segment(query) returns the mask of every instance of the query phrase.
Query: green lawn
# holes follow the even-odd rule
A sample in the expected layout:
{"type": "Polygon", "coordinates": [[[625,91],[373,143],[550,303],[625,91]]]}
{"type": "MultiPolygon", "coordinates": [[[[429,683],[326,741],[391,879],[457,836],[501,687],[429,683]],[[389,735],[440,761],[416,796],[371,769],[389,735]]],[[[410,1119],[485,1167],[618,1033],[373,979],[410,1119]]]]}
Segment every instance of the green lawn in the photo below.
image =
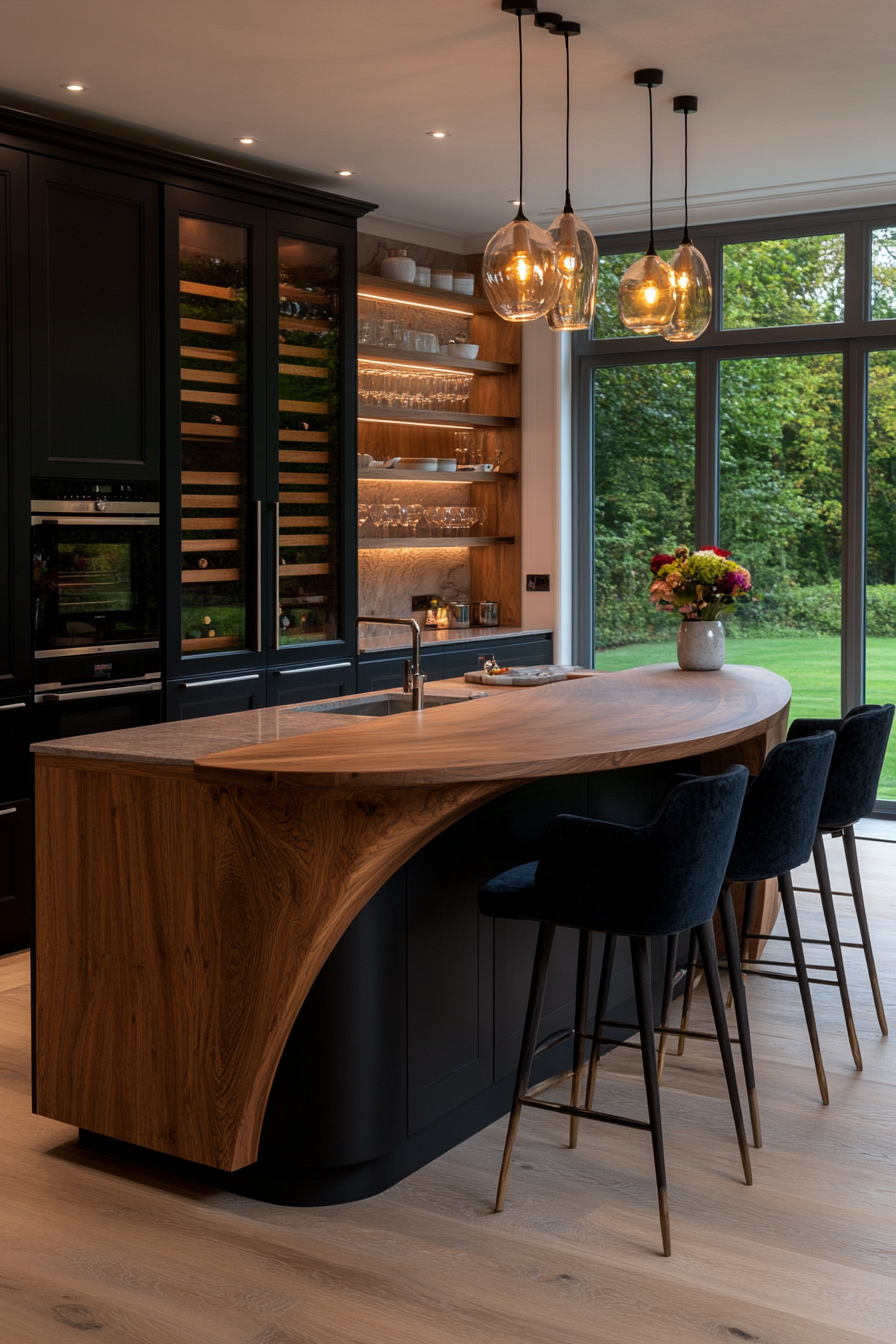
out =
{"type": "MultiPolygon", "coordinates": [[[[838,717],[840,713],[840,640],[836,635],[798,638],[761,638],[727,639],[726,658],[727,663],[762,666],[783,676],[791,683],[793,690],[791,717],[838,717]]],[[[896,702],[896,639],[868,638],[867,645],[866,694],[869,703],[896,702]]],[[[616,670],[645,664],[676,661],[676,643],[671,640],[667,642],[632,645],[595,654],[595,668],[616,670]]],[[[879,792],[880,798],[896,800],[896,734],[894,730],[884,767],[879,792]]]]}

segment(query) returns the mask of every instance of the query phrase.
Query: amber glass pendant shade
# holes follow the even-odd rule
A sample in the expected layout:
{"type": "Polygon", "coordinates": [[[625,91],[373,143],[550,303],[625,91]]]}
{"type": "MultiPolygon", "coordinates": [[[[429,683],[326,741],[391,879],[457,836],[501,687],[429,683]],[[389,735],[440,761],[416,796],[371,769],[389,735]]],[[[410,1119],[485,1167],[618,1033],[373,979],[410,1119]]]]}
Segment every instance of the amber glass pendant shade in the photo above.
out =
{"type": "Polygon", "coordinates": [[[675,291],[675,306],[673,315],[667,326],[663,327],[662,334],[669,342],[689,342],[700,336],[709,324],[712,313],[712,282],[708,264],[698,249],[689,241],[684,241],[670,260],[669,265],[672,272],[675,291]]]}
{"type": "Polygon", "coordinates": [[[554,241],[550,235],[520,214],[516,219],[499,230],[490,240],[485,250],[482,266],[483,286],[491,306],[498,315],[508,321],[530,321],[546,315],[554,307],[560,294],[561,278],[557,267],[554,241]]]}
{"type": "Polygon", "coordinates": [[[590,229],[582,220],[577,217],[570,207],[559,215],[548,231],[555,244],[557,270],[560,277],[560,290],[558,299],[547,315],[548,325],[555,331],[585,329],[590,328],[594,313],[598,264],[598,248],[590,229]]]}
{"type": "Polygon", "coordinates": [[[620,319],[625,326],[639,334],[645,335],[663,332],[674,316],[676,304],[675,276],[671,268],[654,251],[650,250],[627,269],[620,282],[617,299],[620,319]]]}

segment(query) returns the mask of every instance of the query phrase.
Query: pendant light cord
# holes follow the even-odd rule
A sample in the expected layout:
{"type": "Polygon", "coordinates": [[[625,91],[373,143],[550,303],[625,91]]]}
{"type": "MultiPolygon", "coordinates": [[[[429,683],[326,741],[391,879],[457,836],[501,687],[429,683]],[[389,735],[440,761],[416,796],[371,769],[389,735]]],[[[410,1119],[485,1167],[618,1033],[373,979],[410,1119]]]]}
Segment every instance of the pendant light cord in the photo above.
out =
{"type": "Polygon", "coordinates": [[[648,255],[655,255],[654,236],[654,152],[653,131],[652,84],[648,84],[649,108],[649,180],[650,240],[648,250],[648,255]]]}
{"type": "Polygon", "coordinates": [[[569,50],[569,39],[568,34],[564,33],[566,65],[566,177],[564,213],[571,212],[571,206],[569,188],[569,156],[570,134],[570,73],[569,50]]]}
{"type": "Polygon", "coordinates": [[[681,245],[690,244],[688,210],[688,109],[686,107],[684,113],[684,233],[681,245]]]}
{"type": "Polygon", "coordinates": [[[526,219],[523,210],[523,53],[522,30],[522,11],[517,9],[518,29],[519,67],[519,190],[517,219],[526,219]]]}

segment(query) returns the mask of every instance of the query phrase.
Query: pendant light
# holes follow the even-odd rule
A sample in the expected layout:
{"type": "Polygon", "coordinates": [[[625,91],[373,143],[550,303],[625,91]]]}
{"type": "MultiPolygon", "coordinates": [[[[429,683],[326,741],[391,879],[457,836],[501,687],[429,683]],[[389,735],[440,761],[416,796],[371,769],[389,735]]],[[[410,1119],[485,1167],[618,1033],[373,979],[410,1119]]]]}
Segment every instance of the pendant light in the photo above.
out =
{"type": "Polygon", "coordinates": [[[620,318],[624,325],[640,334],[659,333],[673,319],[676,297],[671,268],[656,254],[654,242],[653,199],[653,184],[654,168],[652,90],[663,83],[663,71],[658,69],[645,69],[635,72],[634,82],[637,87],[647,87],[649,98],[650,154],[650,241],[645,255],[629,267],[623,275],[618,292],[618,308],[620,318]]]}
{"type": "Polygon", "coordinates": [[[566,185],[564,209],[548,230],[555,243],[561,286],[559,298],[547,315],[547,323],[554,331],[589,329],[593,320],[598,266],[598,249],[590,229],[574,212],[571,204],[569,182],[570,84],[569,37],[581,34],[581,26],[577,22],[563,21],[540,24],[543,18],[560,18],[540,14],[535,20],[539,25],[547,27],[552,34],[564,36],[566,64],[566,185]]]}
{"type": "Polygon", "coordinates": [[[516,217],[490,239],[483,256],[482,271],[485,294],[495,312],[507,321],[530,321],[546,315],[554,306],[559,296],[561,281],[557,265],[553,239],[543,230],[529,221],[523,211],[523,74],[522,13],[535,13],[535,6],[516,6],[502,0],[502,9],[516,14],[518,23],[519,69],[519,208],[516,217]]]}
{"type": "Polygon", "coordinates": [[[698,110],[697,96],[681,95],[673,99],[673,111],[684,114],[684,232],[680,246],[671,259],[669,265],[673,272],[676,297],[675,309],[672,318],[662,333],[667,341],[678,343],[693,341],[707,328],[712,314],[712,283],[708,263],[691,241],[688,225],[688,116],[698,110]]]}

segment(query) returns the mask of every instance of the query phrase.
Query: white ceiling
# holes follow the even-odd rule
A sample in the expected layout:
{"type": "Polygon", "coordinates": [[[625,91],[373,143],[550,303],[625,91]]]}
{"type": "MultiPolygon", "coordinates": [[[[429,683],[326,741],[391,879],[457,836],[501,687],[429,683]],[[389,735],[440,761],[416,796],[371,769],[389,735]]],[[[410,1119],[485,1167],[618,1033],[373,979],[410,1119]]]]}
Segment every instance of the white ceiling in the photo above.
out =
{"type": "MultiPolygon", "coordinates": [[[[381,218],[432,228],[474,246],[509,218],[516,193],[516,21],[494,0],[115,0],[4,0],[0,48],[0,98],[8,105],[42,106],[48,114],[110,119],[125,133],[138,129],[185,140],[263,167],[296,170],[317,186],[379,203],[381,218]],[[76,78],[90,87],[74,96],[59,86],[76,78]],[[258,143],[244,151],[234,141],[251,134],[258,143]],[[449,130],[451,138],[435,142],[426,131],[449,130]],[[348,180],[334,176],[343,166],[355,172],[348,180]]],[[[896,5],[890,0],[580,0],[544,4],[582,23],[583,35],[571,42],[573,77],[572,192],[574,205],[598,232],[643,224],[647,188],[647,94],[631,85],[634,68],[655,65],[666,69],[666,85],[656,93],[658,219],[678,222],[683,120],[670,112],[674,93],[697,93],[701,112],[690,122],[694,217],[712,220],[896,200],[892,97],[896,5]]],[[[524,19],[527,149],[525,198],[529,216],[546,223],[563,202],[563,43],[524,19]]]]}

